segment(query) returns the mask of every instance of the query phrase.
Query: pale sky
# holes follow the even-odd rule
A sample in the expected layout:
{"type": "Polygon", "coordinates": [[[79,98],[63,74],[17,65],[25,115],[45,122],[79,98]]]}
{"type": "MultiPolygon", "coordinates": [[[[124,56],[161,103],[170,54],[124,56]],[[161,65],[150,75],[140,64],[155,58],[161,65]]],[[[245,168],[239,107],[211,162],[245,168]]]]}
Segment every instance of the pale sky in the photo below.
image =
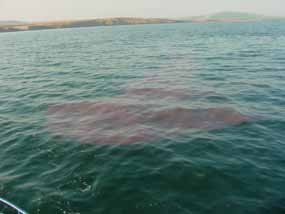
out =
{"type": "Polygon", "coordinates": [[[11,20],[34,21],[73,19],[98,18],[105,17],[183,17],[199,15],[206,15],[210,13],[225,11],[231,11],[250,12],[267,15],[285,16],[285,0],[99,0],[18,0],[0,0],[0,20],[11,20]]]}

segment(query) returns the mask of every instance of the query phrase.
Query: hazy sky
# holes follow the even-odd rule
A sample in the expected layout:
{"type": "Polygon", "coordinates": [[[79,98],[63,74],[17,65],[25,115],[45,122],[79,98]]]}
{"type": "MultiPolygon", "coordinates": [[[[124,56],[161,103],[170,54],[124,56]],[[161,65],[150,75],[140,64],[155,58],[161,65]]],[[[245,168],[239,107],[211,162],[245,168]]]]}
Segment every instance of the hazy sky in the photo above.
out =
{"type": "Polygon", "coordinates": [[[223,11],[234,11],[251,12],[268,15],[274,15],[285,16],[285,0],[99,0],[18,0],[0,0],[0,20],[15,20],[36,21],[49,20],[72,19],[78,19],[104,17],[128,16],[145,17],[181,17],[205,14],[223,11]]]}

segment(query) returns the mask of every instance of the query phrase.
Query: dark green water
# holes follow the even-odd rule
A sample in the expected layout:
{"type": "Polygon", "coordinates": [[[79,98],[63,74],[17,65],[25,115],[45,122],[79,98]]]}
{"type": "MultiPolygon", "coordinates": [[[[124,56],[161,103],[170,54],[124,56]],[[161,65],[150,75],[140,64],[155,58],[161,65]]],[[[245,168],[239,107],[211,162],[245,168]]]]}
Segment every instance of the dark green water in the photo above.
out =
{"type": "Polygon", "coordinates": [[[215,214],[229,213],[234,214],[284,213],[285,193],[285,22],[273,22],[222,24],[179,24],[105,27],[41,31],[0,34],[0,196],[12,201],[30,213],[47,214],[67,213],[80,214],[100,213],[107,214],[161,213],[198,214],[210,213],[215,214]],[[55,103],[62,103],[88,101],[98,101],[122,94],[125,89],[131,87],[168,87],[177,86],[194,91],[208,91],[213,92],[211,96],[198,96],[188,100],[166,100],[168,104],[185,106],[193,108],[222,107],[231,107],[246,115],[258,115],[264,117],[261,121],[251,122],[214,131],[191,131],[180,136],[149,142],[139,142],[128,145],[117,145],[83,144],[72,138],[57,137],[48,131],[46,114],[48,106],[55,103]]]}

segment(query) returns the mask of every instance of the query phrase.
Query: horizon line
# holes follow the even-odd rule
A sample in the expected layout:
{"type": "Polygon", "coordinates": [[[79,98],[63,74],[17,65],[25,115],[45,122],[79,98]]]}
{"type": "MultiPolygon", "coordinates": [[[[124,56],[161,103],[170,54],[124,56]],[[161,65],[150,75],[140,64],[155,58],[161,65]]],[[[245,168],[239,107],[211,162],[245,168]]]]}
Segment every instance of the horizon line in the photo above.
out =
{"type": "Polygon", "coordinates": [[[285,16],[280,16],[263,14],[254,12],[244,11],[238,11],[230,10],[228,11],[221,11],[198,15],[178,16],[157,16],[159,17],[151,16],[111,16],[93,17],[79,18],[81,17],[75,18],[65,18],[59,19],[55,18],[51,19],[34,20],[16,19],[0,19],[0,22],[20,22],[28,24],[29,23],[35,23],[54,22],[74,21],[94,20],[97,19],[106,19],[125,18],[131,18],[150,19],[159,19],[178,20],[188,18],[203,17],[215,15],[221,13],[232,13],[249,14],[253,15],[269,17],[273,18],[278,17],[285,17],[285,16]]]}

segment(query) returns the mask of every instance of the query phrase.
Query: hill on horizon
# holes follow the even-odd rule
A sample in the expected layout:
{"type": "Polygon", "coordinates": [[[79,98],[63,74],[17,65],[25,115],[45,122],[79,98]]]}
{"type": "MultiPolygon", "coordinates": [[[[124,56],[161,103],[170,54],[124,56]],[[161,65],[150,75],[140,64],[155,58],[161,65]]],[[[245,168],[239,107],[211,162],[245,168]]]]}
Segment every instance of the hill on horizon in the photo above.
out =
{"type": "Polygon", "coordinates": [[[262,15],[253,13],[245,12],[244,12],[225,11],[221,12],[203,16],[197,16],[187,17],[182,20],[184,20],[196,22],[229,22],[248,21],[269,20],[280,19],[282,19],[282,17],[277,17],[262,15]]]}
{"type": "Polygon", "coordinates": [[[65,28],[90,27],[101,26],[124,25],[150,24],[165,24],[187,22],[199,23],[220,22],[249,22],[253,21],[274,20],[285,20],[285,17],[273,17],[251,13],[241,12],[220,12],[211,15],[203,16],[197,16],[182,18],[173,19],[151,18],[120,17],[114,18],[103,18],[95,19],[75,20],[56,21],[42,22],[32,22],[30,23],[18,21],[0,21],[0,33],[3,32],[25,31],[34,30],[43,30],[65,28]]]}
{"type": "Polygon", "coordinates": [[[113,18],[82,20],[68,20],[64,21],[42,22],[25,23],[15,24],[6,24],[0,25],[0,32],[11,32],[18,31],[41,30],[56,29],[65,28],[70,28],[87,27],[104,26],[123,25],[127,25],[150,24],[157,24],[176,23],[181,21],[168,19],[150,18],[130,18],[124,17],[126,18],[113,18]]]}
{"type": "Polygon", "coordinates": [[[256,14],[255,13],[241,12],[225,11],[223,12],[221,12],[210,15],[209,18],[214,19],[252,19],[265,18],[268,16],[256,14]]]}
{"type": "MultiPolygon", "coordinates": [[[[195,16],[172,18],[167,19],[163,18],[159,19],[159,18],[152,19],[155,20],[161,20],[184,21],[203,22],[218,21],[216,22],[222,21],[220,22],[227,21],[245,21],[264,20],[268,20],[285,19],[285,15],[284,17],[274,16],[269,16],[253,13],[248,12],[226,11],[221,11],[223,12],[219,12],[207,15],[195,16]]],[[[126,20],[128,19],[133,20],[137,19],[140,20],[150,20],[153,18],[146,18],[126,17],[115,17],[111,18],[102,18],[88,19],[84,19],[80,20],[80,19],[56,21],[37,21],[28,23],[28,22],[13,20],[6,20],[0,21],[0,26],[4,26],[27,25],[36,25],[46,23],[65,23],[70,22],[75,23],[91,21],[98,20],[117,20],[115,19],[126,20]]]]}

